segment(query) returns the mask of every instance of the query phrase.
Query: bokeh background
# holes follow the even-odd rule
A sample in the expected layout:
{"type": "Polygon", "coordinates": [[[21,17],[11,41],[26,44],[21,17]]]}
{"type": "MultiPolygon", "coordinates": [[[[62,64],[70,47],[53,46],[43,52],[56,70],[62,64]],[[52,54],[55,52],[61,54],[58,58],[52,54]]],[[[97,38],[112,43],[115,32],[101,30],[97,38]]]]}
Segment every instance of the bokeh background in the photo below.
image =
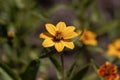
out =
{"type": "MultiPolygon", "coordinates": [[[[73,50],[66,50],[64,55],[65,61],[65,67],[67,70],[77,56],[77,67],[80,68],[86,64],[89,63],[91,58],[95,60],[99,65],[103,64],[106,59],[104,56],[107,49],[108,44],[114,40],[120,38],[120,0],[0,0],[0,61],[6,64],[12,70],[17,74],[22,74],[25,70],[28,65],[32,60],[36,59],[41,55],[45,53],[44,49],[41,44],[42,42],[43,41],[39,38],[39,34],[45,31],[45,24],[47,23],[51,23],[55,25],[60,21],[64,21],[67,25],[73,25],[78,29],[83,30],[86,28],[96,33],[98,42],[98,46],[96,47],[88,47],[89,51],[83,52],[77,51],[83,48],[81,44],[76,42],[77,47],[73,50]],[[91,54],[86,54],[89,53],[91,54]]],[[[46,59],[41,59],[41,65],[37,74],[36,79],[37,80],[42,80],[41,76],[42,77],[46,79],[44,80],[57,80],[57,74],[56,74],[53,66],[49,60],[50,59],[44,58],[46,59]]],[[[98,80],[95,72],[93,68],[89,68],[91,69],[87,72],[92,74],[88,77],[83,80],[98,80]]],[[[0,69],[0,80],[11,80],[5,71],[1,68],[0,69]]],[[[58,58],[59,60],[59,54],[55,54],[58,58]]]]}

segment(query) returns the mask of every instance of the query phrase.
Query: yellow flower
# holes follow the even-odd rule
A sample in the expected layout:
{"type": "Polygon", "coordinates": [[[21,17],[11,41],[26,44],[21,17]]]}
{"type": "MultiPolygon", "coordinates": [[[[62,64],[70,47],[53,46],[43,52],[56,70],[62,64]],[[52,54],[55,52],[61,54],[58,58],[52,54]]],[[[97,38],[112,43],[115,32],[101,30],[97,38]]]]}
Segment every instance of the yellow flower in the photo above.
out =
{"type": "Polygon", "coordinates": [[[107,55],[108,54],[110,56],[115,56],[119,58],[120,58],[120,39],[115,40],[113,43],[112,43],[108,45],[107,55]]]}
{"type": "Polygon", "coordinates": [[[119,76],[117,66],[109,63],[110,62],[106,61],[105,64],[101,65],[97,71],[97,73],[98,75],[103,77],[104,79],[105,80],[119,80],[119,76]]]}
{"type": "Polygon", "coordinates": [[[45,25],[47,32],[43,33],[40,34],[40,38],[41,38],[45,39],[42,44],[44,48],[45,47],[50,47],[55,46],[55,49],[59,52],[63,51],[64,47],[66,47],[72,49],[74,48],[74,44],[73,43],[70,39],[75,37],[79,35],[75,32],[74,33],[75,27],[74,26],[70,26],[66,27],[66,24],[64,22],[60,22],[58,23],[57,23],[56,27],[52,24],[47,24],[45,25]]]}
{"type": "Polygon", "coordinates": [[[89,45],[93,45],[93,46],[97,45],[96,34],[86,29],[85,29],[83,33],[83,34],[80,39],[84,44],[89,45]]]}

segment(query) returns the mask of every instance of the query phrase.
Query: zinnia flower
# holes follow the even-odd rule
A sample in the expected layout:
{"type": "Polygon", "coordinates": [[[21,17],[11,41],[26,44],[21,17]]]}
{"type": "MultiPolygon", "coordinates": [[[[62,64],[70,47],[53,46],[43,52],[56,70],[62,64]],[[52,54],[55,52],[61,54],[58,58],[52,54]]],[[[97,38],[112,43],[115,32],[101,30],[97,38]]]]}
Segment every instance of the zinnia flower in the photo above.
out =
{"type": "Polygon", "coordinates": [[[97,45],[96,34],[91,31],[90,31],[86,29],[85,29],[82,36],[81,35],[80,40],[86,45],[93,45],[93,46],[97,45]]]}
{"type": "Polygon", "coordinates": [[[45,25],[47,32],[43,33],[40,34],[40,38],[41,38],[45,39],[42,44],[44,48],[45,47],[48,47],[55,46],[55,49],[59,52],[63,51],[64,47],[66,47],[72,49],[74,48],[74,44],[73,43],[70,39],[75,37],[79,35],[75,32],[74,33],[75,27],[74,26],[70,26],[66,27],[66,24],[63,22],[59,22],[56,26],[56,27],[52,24],[47,24],[45,25]]]}
{"type": "Polygon", "coordinates": [[[109,62],[104,63],[106,64],[101,65],[99,69],[98,68],[97,73],[98,75],[103,77],[104,79],[105,80],[119,80],[119,76],[117,68],[118,67],[114,65],[109,63],[109,62]]]}
{"type": "Polygon", "coordinates": [[[108,54],[110,56],[115,56],[119,58],[120,58],[120,39],[115,40],[113,43],[112,43],[108,45],[107,55],[108,54]]]}

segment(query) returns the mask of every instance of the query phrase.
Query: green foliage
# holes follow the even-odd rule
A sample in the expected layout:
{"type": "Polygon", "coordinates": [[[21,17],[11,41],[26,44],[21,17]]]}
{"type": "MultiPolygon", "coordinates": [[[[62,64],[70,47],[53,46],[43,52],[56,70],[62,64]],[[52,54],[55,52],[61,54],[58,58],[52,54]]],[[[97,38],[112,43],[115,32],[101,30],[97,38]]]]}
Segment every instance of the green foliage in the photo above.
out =
{"type": "MultiPolygon", "coordinates": [[[[103,80],[103,78],[99,76],[96,72],[102,62],[109,61],[113,64],[120,65],[119,59],[116,57],[110,57],[106,54],[108,46],[108,44],[116,39],[120,38],[120,14],[120,9],[118,5],[114,6],[117,8],[111,7],[109,10],[109,6],[104,6],[101,8],[99,8],[100,3],[95,0],[72,0],[64,2],[63,3],[58,1],[52,0],[53,2],[49,3],[51,0],[0,0],[0,80],[36,80],[39,78],[46,80],[49,80],[50,76],[54,74],[54,72],[48,72],[51,71],[55,71],[55,75],[52,78],[57,75],[57,79],[60,80],[64,80],[62,79],[69,80],[93,80],[98,79],[103,80]],[[57,21],[63,21],[67,22],[67,25],[72,24],[79,30],[89,29],[89,30],[93,31],[97,35],[98,45],[96,46],[85,45],[78,39],[83,35],[84,31],[76,39],[72,39],[75,45],[75,49],[73,51],[66,49],[61,53],[57,53],[57,51],[53,48],[55,47],[49,48],[45,48],[43,49],[41,45],[41,39],[39,39],[39,35],[43,30],[44,32],[43,27],[46,25],[43,23],[57,23],[57,21]],[[60,59],[61,54],[65,54],[64,60],[65,62],[64,66],[61,64],[60,59]],[[102,58],[104,60],[97,60],[98,57],[102,58]],[[40,73],[40,77],[37,77],[38,73],[40,73]],[[65,70],[63,70],[63,69],[65,65],[65,70]],[[90,67],[92,70],[89,71],[90,67]],[[70,53],[70,59],[69,57],[68,53],[69,55],[70,53]],[[42,66],[44,68],[39,68],[42,66]],[[46,69],[44,70],[39,70],[41,69],[46,69]],[[62,73],[64,73],[64,77],[63,75],[62,73]],[[73,16],[73,18],[70,17],[73,16]]],[[[104,5],[108,5],[108,3],[103,1],[104,5]]]]}
{"type": "Polygon", "coordinates": [[[86,66],[80,70],[74,75],[73,76],[70,80],[82,80],[85,75],[87,72],[89,68],[88,64],[87,66],[86,66]]]}
{"type": "MultiPolygon", "coordinates": [[[[0,71],[0,75],[4,74],[3,75],[6,73],[7,75],[8,77],[9,75],[8,80],[21,80],[21,78],[10,69],[7,65],[0,61],[0,69],[4,71],[0,71]]],[[[5,75],[4,77],[6,77],[5,75]]]]}
{"type": "Polygon", "coordinates": [[[21,76],[22,76],[22,80],[35,80],[36,78],[37,73],[39,69],[40,64],[40,60],[35,60],[31,61],[31,62],[28,66],[25,71],[21,76]],[[30,75],[31,75],[31,76],[30,77],[30,75]]]}

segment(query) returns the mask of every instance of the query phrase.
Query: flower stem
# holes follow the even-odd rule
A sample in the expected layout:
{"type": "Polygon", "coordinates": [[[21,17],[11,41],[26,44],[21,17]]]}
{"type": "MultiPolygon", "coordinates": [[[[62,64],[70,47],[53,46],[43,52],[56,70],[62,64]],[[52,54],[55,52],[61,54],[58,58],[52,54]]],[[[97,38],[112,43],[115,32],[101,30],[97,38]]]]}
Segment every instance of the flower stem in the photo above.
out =
{"type": "Polygon", "coordinates": [[[61,72],[62,80],[64,80],[64,58],[62,53],[61,55],[61,67],[62,71],[61,72]]]}

